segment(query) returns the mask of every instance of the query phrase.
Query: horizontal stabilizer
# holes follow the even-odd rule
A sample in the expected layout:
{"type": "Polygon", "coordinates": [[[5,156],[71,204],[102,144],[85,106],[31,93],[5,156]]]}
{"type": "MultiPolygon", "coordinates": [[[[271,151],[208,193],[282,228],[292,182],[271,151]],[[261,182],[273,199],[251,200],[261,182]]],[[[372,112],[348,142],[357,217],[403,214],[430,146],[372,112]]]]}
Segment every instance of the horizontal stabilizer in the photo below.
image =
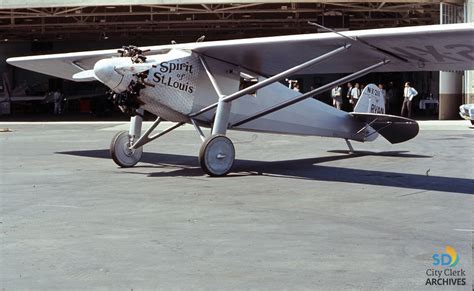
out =
{"type": "Polygon", "coordinates": [[[370,113],[365,113],[353,112],[349,114],[359,121],[363,122],[367,124],[391,143],[394,144],[404,142],[413,138],[417,135],[419,131],[419,127],[418,123],[414,120],[402,117],[390,115],[370,113]]]}

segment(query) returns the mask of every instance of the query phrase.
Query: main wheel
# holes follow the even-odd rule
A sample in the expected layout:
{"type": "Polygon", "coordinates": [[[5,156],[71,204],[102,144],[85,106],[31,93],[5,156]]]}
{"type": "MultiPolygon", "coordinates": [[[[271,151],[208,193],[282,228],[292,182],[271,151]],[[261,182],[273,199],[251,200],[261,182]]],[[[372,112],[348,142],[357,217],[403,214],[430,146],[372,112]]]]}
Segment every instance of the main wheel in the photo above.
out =
{"type": "Polygon", "coordinates": [[[130,143],[130,137],[128,131],[121,131],[116,134],[112,140],[110,147],[110,151],[112,159],[118,166],[126,168],[127,167],[132,167],[137,164],[140,160],[142,155],[143,150],[142,146],[136,149],[129,149],[130,143]]]}
{"type": "Polygon", "coordinates": [[[235,159],[235,149],[233,144],[230,139],[223,135],[212,135],[204,141],[200,148],[199,157],[200,166],[204,172],[211,176],[224,176],[231,170],[233,163],[235,159]]]}

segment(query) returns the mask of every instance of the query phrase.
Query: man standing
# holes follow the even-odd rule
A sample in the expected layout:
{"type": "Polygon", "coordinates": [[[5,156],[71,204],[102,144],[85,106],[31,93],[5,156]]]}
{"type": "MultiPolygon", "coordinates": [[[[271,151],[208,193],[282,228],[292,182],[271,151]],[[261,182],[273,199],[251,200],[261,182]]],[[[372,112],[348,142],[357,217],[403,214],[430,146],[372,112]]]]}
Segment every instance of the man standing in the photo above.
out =
{"type": "Polygon", "coordinates": [[[333,88],[331,92],[331,96],[333,100],[333,106],[340,110],[341,109],[342,101],[342,89],[338,84],[337,86],[333,88]]]}
{"type": "Polygon", "coordinates": [[[346,96],[349,101],[349,102],[351,105],[351,107],[353,103],[351,95],[353,87],[351,82],[347,83],[348,90],[346,96]]]}
{"type": "Polygon", "coordinates": [[[403,96],[404,98],[401,111],[401,115],[402,117],[406,116],[406,112],[408,118],[411,118],[412,114],[412,101],[415,96],[419,94],[418,93],[413,87],[411,87],[409,82],[406,82],[404,88],[404,92],[403,96]]]}
{"type": "Polygon", "coordinates": [[[359,88],[359,83],[356,83],[354,87],[351,91],[351,97],[353,108],[356,106],[358,99],[361,94],[361,92],[359,88]]]}
{"type": "Polygon", "coordinates": [[[296,83],[293,88],[294,91],[299,92],[300,92],[300,87],[298,83],[296,83]]]}
{"type": "Polygon", "coordinates": [[[54,114],[56,115],[60,115],[62,110],[61,109],[62,95],[59,90],[57,90],[53,92],[54,110],[54,114]]]}

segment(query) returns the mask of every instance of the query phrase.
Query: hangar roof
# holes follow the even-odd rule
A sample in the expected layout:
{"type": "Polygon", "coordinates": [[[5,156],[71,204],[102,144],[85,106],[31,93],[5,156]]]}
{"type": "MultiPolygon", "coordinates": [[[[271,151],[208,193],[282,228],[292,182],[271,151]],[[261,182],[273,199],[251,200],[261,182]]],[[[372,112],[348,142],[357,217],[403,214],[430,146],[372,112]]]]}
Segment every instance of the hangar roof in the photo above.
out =
{"type": "MultiPolygon", "coordinates": [[[[118,6],[141,5],[188,5],[193,4],[197,5],[204,4],[214,4],[231,3],[235,4],[254,3],[256,1],[242,0],[231,1],[213,0],[200,1],[196,0],[182,0],[184,1],[169,0],[89,0],[74,1],[66,0],[31,0],[27,1],[9,0],[2,0],[0,4],[0,9],[36,8],[68,7],[87,6],[107,6],[111,5],[118,6]]],[[[289,1],[267,0],[260,0],[259,3],[312,3],[316,2],[321,3],[353,3],[356,1],[348,0],[325,0],[313,1],[309,0],[289,1]]],[[[377,3],[440,3],[442,0],[420,0],[416,1],[404,0],[385,0],[381,1],[370,1],[377,3]]],[[[445,3],[451,3],[462,4],[464,0],[444,0],[445,3]]]]}
{"type": "MultiPolygon", "coordinates": [[[[340,30],[434,24],[439,23],[440,0],[427,0],[414,2],[405,0],[363,1],[329,0],[288,2],[274,1],[262,1],[258,3],[243,0],[229,2],[206,0],[206,4],[193,0],[176,1],[164,0],[85,0],[77,1],[55,0],[0,0],[0,40],[9,41],[57,41],[70,39],[99,40],[129,40],[136,43],[142,40],[152,40],[156,43],[168,42],[172,39],[179,42],[194,39],[203,34],[208,35],[208,40],[316,32],[315,27],[308,25],[307,21],[317,21],[329,27],[340,30]]],[[[463,0],[451,0],[457,4],[463,0]]],[[[455,4],[450,6],[463,7],[455,4]]]]}

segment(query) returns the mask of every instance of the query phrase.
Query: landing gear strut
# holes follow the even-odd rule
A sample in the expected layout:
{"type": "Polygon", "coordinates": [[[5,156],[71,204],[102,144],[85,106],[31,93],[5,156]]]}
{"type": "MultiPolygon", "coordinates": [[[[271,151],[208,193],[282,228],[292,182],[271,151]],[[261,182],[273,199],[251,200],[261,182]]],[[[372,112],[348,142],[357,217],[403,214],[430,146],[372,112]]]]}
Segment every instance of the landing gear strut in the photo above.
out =
{"type": "Polygon", "coordinates": [[[124,168],[131,167],[137,164],[140,160],[142,156],[143,150],[143,146],[137,147],[131,147],[140,138],[143,119],[144,110],[140,108],[136,110],[135,115],[131,117],[130,122],[130,126],[129,131],[122,131],[117,133],[112,140],[110,147],[110,151],[112,158],[117,165],[124,168]]]}
{"type": "Polygon", "coordinates": [[[208,68],[207,64],[203,58],[199,58],[219,98],[214,123],[211,131],[212,135],[208,138],[204,140],[201,146],[199,154],[199,160],[202,170],[209,175],[214,177],[225,176],[231,169],[235,159],[235,149],[231,140],[225,136],[228,126],[232,103],[225,103],[223,100],[225,97],[218,85],[212,73],[208,68]]]}

